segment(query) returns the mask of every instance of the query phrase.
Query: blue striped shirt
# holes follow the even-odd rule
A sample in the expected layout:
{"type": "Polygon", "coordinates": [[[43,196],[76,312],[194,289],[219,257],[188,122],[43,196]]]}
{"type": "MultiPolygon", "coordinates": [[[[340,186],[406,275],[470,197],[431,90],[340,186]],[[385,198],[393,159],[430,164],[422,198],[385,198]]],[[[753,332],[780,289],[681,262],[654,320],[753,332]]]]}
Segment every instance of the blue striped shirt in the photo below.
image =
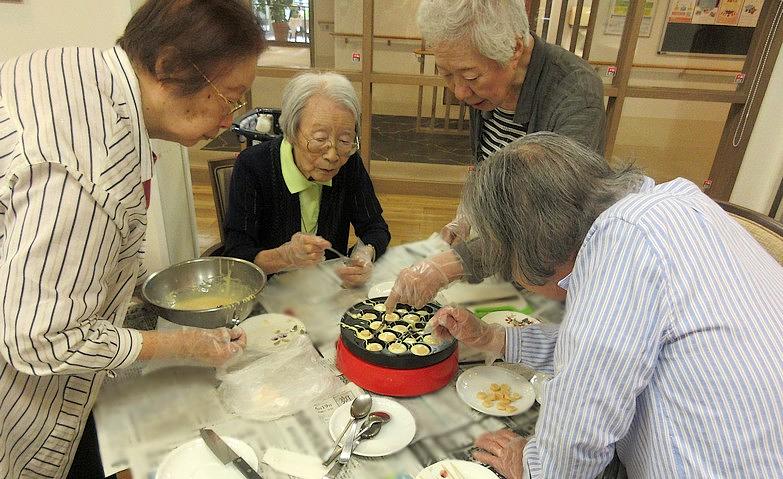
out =
{"type": "Polygon", "coordinates": [[[627,196],[600,215],[589,231],[577,255],[572,273],[560,282],[567,291],[565,318],[559,327],[539,325],[507,330],[506,359],[555,374],[546,387],[535,436],[529,440],[523,455],[527,477],[588,478],[598,476],[616,452],[632,478],[783,478],[783,268],[735,221],[691,182],[678,179],[655,187],[649,179],[638,193],[627,196]]]}

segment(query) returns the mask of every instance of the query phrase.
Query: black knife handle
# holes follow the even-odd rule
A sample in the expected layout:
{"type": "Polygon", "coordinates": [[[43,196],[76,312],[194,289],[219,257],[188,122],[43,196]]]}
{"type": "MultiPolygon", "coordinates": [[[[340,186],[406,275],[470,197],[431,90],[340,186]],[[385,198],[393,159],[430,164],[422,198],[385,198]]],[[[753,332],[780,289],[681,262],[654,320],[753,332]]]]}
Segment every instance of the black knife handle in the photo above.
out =
{"type": "Polygon", "coordinates": [[[248,479],[264,479],[241,457],[239,457],[232,462],[243,475],[248,479]]]}

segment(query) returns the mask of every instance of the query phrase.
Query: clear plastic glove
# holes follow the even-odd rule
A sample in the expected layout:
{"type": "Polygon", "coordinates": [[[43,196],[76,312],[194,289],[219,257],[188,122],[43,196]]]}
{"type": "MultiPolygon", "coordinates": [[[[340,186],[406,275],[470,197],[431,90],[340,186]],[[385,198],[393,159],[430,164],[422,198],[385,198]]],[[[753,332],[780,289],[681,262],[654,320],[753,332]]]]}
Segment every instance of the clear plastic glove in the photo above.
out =
{"type": "Polygon", "coordinates": [[[330,242],[317,235],[305,234],[297,232],[293,235],[290,241],[277,248],[277,252],[284,263],[290,268],[301,268],[311,266],[321,262],[325,260],[325,249],[332,246],[330,242]]]}
{"type": "Polygon", "coordinates": [[[154,360],[169,360],[177,364],[193,364],[211,367],[220,367],[242,353],[246,347],[247,339],[244,331],[239,326],[231,329],[226,328],[206,329],[185,327],[180,329],[161,331],[142,331],[143,343],[139,359],[154,360]]]}
{"type": "Polygon", "coordinates": [[[450,283],[449,277],[443,267],[430,259],[428,259],[402,270],[399,274],[385,303],[387,311],[393,311],[399,302],[419,308],[434,298],[438,291],[450,283]]]}
{"type": "Polygon", "coordinates": [[[522,479],[523,475],[523,452],[528,440],[527,438],[522,437],[508,429],[483,434],[476,440],[475,445],[482,450],[473,452],[473,458],[492,467],[508,479],[522,479]]]}
{"type": "Polygon", "coordinates": [[[342,286],[352,288],[361,286],[367,283],[372,274],[374,266],[375,248],[371,245],[364,245],[360,239],[353,249],[351,254],[349,263],[337,269],[336,273],[342,281],[342,286]]]}
{"type": "Polygon", "coordinates": [[[471,227],[466,216],[459,214],[441,229],[440,236],[448,244],[453,245],[468,239],[470,235],[471,227]]]}
{"type": "Polygon", "coordinates": [[[453,337],[468,346],[484,352],[487,364],[490,364],[504,355],[506,334],[505,328],[496,324],[488,324],[480,320],[468,310],[448,306],[438,310],[427,326],[433,330],[435,336],[445,339],[453,337]]]}

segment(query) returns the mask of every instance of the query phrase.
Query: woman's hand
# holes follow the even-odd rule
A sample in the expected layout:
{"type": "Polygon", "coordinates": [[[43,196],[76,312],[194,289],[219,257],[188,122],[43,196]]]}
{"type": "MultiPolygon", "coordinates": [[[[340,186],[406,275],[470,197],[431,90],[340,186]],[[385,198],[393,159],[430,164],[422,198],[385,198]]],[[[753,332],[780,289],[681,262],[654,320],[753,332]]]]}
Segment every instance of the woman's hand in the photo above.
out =
{"type": "Polygon", "coordinates": [[[441,338],[453,337],[468,346],[492,354],[495,358],[503,356],[505,348],[505,329],[499,325],[485,323],[473,315],[470,311],[447,306],[439,310],[429,322],[435,335],[441,338]]]}
{"type": "Polygon", "coordinates": [[[466,241],[470,237],[471,226],[465,216],[458,214],[455,218],[441,229],[440,235],[443,240],[450,245],[454,245],[460,242],[466,241]]]}
{"type": "Polygon", "coordinates": [[[475,445],[483,451],[472,452],[475,459],[492,467],[508,479],[522,479],[523,475],[523,454],[524,448],[528,440],[507,429],[483,434],[476,440],[475,445]]]}
{"type": "Polygon", "coordinates": [[[350,263],[340,267],[336,272],[342,281],[344,287],[358,287],[367,283],[371,276],[374,266],[373,260],[375,255],[374,246],[361,244],[354,247],[350,259],[350,263]]]}
{"type": "Polygon", "coordinates": [[[181,329],[166,331],[142,331],[143,343],[141,352],[139,356],[139,360],[171,360],[176,363],[183,361],[188,364],[195,364],[211,367],[220,367],[243,352],[247,343],[245,332],[240,327],[208,329],[186,327],[181,329]]]}
{"type": "Polygon", "coordinates": [[[288,267],[295,268],[301,268],[311,266],[324,261],[325,257],[325,249],[331,247],[331,243],[320,236],[300,233],[298,232],[293,235],[290,241],[277,248],[278,255],[288,267]]]}

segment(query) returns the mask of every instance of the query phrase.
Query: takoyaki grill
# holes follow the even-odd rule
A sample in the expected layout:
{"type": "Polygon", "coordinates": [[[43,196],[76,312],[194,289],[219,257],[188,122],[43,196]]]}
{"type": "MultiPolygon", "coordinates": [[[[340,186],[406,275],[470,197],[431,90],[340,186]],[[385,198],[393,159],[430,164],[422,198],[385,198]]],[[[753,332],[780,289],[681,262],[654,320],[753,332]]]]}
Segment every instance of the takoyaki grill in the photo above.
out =
{"type": "Polygon", "coordinates": [[[343,316],[341,323],[341,337],[346,348],[354,354],[370,363],[394,369],[415,369],[438,363],[449,357],[454,351],[456,347],[454,339],[442,340],[431,334],[423,333],[424,327],[439,307],[434,304],[428,304],[421,308],[415,308],[400,303],[394,311],[386,311],[384,304],[385,298],[376,298],[366,300],[351,307],[343,316]]]}

